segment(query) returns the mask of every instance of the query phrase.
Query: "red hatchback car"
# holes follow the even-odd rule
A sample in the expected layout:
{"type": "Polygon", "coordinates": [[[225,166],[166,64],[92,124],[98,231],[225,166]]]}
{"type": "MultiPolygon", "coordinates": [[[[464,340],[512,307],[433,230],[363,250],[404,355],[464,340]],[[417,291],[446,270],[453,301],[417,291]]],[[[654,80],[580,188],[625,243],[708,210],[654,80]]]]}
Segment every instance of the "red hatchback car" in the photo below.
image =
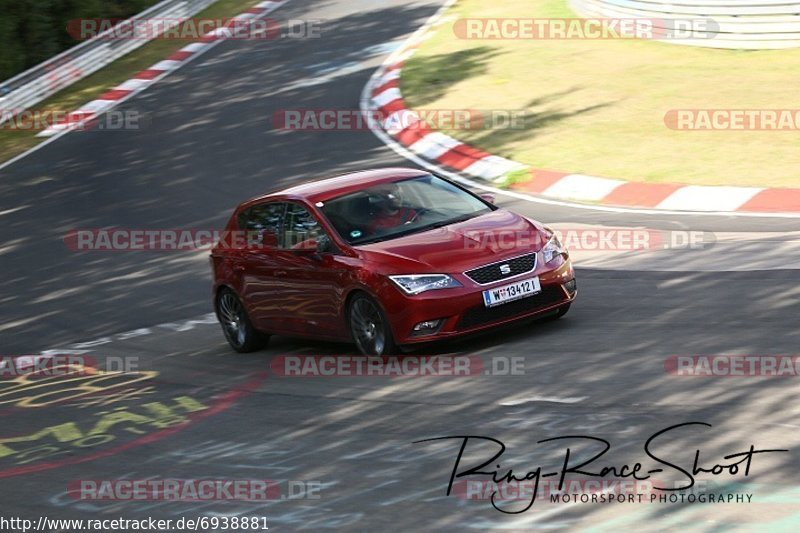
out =
{"type": "Polygon", "coordinates": [[[223,239],[212,250],[214,308],[227,340],[237,352],[251,352],[264,346],[271,333],[355,343],[362,353],[370,355],[392,354],[401,346],[445,339],[481,331],[517,320],[544,315],[563,316],[576,296],[576,283],[569,256],[553,232],[537,222],[501,208],[453,182],[421,170],[394,168],[359,172],[297,186],[245,202],[236,209],[224,232],[241,238],[223,239]]]}

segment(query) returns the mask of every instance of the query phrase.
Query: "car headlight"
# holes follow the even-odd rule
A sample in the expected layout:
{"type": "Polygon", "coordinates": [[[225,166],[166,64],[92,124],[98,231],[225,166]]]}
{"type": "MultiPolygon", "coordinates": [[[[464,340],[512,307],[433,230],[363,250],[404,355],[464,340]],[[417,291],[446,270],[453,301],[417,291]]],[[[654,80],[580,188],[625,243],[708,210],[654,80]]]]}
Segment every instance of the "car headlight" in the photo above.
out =
{"type": "Polygon", "coordinates": [[[562,244],[554,232],[542,250],[543,256],[545,263],[551,263],[556,258],[567,253],[567,249],[562,244]]]}
{"type": "Polygon", "coordinates": [[[423,274],[421,275],[401,275],[389,276],[389,278],[403,290],[406,294],[414,295],[431,290],[459,287],[463,285],[449,275],[441,274],[423,274]]]}

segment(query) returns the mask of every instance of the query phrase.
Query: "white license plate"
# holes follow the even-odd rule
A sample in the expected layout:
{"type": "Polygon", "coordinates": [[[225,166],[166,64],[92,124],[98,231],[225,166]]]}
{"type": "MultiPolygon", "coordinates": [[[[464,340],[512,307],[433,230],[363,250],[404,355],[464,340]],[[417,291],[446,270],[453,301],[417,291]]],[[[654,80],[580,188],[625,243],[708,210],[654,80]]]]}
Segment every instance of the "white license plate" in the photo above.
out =
{"type": "Polygon", "coordinates": [[[538,277],[518,281],[514,283],[483,291],[483,296],[485,307],[492,307],[523,298],[537,294],[541,291],[540,281],[538,277]]]}

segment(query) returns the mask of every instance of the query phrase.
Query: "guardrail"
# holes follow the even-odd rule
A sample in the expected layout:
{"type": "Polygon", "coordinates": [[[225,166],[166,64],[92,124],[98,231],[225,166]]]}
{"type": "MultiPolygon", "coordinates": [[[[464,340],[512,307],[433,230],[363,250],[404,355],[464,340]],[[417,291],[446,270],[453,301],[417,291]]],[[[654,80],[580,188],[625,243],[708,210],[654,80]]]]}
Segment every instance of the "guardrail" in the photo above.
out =
{"type": "Polygon", "coordinates": [[[570,5],[580,16],[590,18],[646,18],[654,20],[654,27],[669,30],[671,21],[701,20],[707,23],[698,25],[696,31],[690,30],[687,38],[667,40],[673,43],[718,48],[741,49],[776,49],[800,47],[800,3],[786,0],[749,0],[745,1],[721,0],[570,0],[570,5]]]}
{"type": "Polygon", "coordinates": [[[148,38],[122,39],[107,38],[117,29],[134,19],[184,19],[197,13],[217,0],[165,0],[153,6],[86,41],[73,47],[50,59],[28,70],[0,83],[0,124],[12,116],[51,96],[60,90],[92,74],[117,59],[142,46],[162,33],[164,28],[157,28],[148,38]]]}

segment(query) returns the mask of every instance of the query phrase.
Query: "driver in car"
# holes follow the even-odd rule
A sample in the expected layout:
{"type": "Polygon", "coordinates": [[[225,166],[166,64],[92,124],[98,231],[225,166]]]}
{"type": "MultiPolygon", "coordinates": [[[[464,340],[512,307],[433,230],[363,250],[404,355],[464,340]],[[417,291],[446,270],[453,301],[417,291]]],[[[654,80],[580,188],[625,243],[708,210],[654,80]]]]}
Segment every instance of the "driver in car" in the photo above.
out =
{"type": "Polygon", "coordinates": [[[413,222],[416,218],[418,213],[415,209],[404,205],[403,199],[399,186],[394,183],[388,183],[375,188],[374,195],[376,208],[372,215],[369,227],[372,233],[379,232],[413,222]]]}

